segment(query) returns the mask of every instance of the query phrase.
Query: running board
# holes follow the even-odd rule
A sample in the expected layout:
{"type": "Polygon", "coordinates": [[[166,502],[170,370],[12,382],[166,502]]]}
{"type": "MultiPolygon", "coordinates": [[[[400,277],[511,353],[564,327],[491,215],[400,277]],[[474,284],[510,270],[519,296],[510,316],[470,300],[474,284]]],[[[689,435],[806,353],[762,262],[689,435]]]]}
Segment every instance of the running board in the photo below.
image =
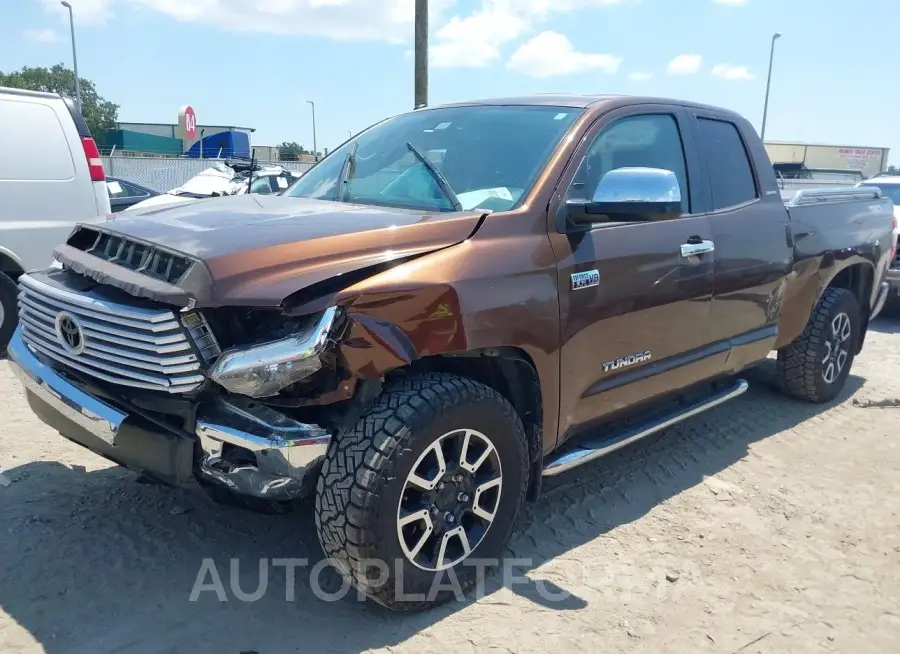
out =
{"type": "Polygon", "coordinates": [[[581,442],[575,447],[553,458],[544,468],[542,476],[553,476],[567,471],[603,456],[632,443],[649,436],[737,397],[743,394],[749,387],[747,380],[739,379],[732,387],[684,407],[674,412],[653,418],[639,425],[628,428],[609,437],[581,442]]]}

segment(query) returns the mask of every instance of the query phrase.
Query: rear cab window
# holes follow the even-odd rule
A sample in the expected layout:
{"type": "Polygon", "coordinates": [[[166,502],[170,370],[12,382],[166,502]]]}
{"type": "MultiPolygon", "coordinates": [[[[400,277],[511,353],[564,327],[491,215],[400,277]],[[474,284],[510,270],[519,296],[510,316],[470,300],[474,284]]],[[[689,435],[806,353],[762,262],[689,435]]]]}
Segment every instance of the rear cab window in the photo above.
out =
{"type": "Polygon", "coordinates": [[[724,210],[756,200],[759,196],[756,182],[748,152],[738,129],[734,123],[724,120],[698,117],[697,121],[699,146],[706,157],[712,194],[713,207],[715,211],[724,210]]]}

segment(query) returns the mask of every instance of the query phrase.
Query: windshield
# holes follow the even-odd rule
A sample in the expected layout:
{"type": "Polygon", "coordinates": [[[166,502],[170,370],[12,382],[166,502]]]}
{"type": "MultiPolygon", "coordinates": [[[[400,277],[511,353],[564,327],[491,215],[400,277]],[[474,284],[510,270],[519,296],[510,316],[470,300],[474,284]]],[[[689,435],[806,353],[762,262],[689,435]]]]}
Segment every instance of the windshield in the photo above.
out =
{"type": "Polygon", "coordinates": [[[861,186],[876,187],[880,189],[883,196],[890,198],[894,204],[900,206],[900,184],[864,184],[861,186]]]}
{"type": "Polygon", "coordinates": [[[284,195],[327,200],[339,200],[338,181],[354,144],[358,144],[342,199],[349,202],[452,212],[453,202],[429,167],[423,164],[411,149],[410,144],[431,161],[449,185],[464,210],[479,208],[504,212],[515,207],[528,192],[557,144],[580,113],[581,109],[542,106],[466,106],[421,110],[394,117],[376,125],[335,150],[292,185],[284,195]]]}

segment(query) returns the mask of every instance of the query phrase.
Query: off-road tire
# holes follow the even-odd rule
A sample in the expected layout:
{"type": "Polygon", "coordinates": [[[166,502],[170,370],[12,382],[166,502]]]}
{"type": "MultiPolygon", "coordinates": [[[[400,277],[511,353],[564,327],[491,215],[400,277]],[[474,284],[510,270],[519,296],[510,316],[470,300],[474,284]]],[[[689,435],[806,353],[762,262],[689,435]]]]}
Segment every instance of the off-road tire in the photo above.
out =
{"type": "Polygon", "coordinates": [[[0,272],[0,308],[3,308],[0,312],[0,354],[4,354],[15,330],[18,321],[17,300],[18,290],[14,281],[4,273],[0,272]]]}
{"type": "Polygon", "coordinates": [[[382,393],[352,429],[331,441],[316,485],[315,518],[319,540],[327,557],[340,574],[361,592],[390,609],[401,611],[423,610],[444,602],[469,589],[478,581],[479,568],[461,563],[451,569],[458,585],[446,585],[434,597],[429,595],[437,576],[442,584],[448,582],[447,570],[433,573],[413,565],[403,554],[397,533],[397,510],[407,477],[418,457],[443,434],[460,429],[476,429],[490,436],[501,460],[503,487],[495,518],[480,543],[470,553],[469,560],[499,559],[509,540],[525,500],[529,471],[528,444],[522,422],[511,404],[495,390],[470,379],[447,374],[410,375],[388,383],[382,393]],[[375,560],[388,565],[387,581],[374,585],[384,573],[366,563],[375,560]]]}
{"type": "Polygon", "coordinates": [[[778,351],[777,366],[777,376],[781,390],[789,396],[815,403],[827,402],[835,398],[843,389],[855,356],[860,326],[860,311],[858,302],[854,294],[848,290],[839,288],[827,288],[818,302],[801,336],[778,351]],[[829,350],[826,341],[833,319],[843,312],[850,318],[851,334],[849,338],[848,356],[843,368],[831,383],[827,383],[823,375],[823,359],[829,350]]]}

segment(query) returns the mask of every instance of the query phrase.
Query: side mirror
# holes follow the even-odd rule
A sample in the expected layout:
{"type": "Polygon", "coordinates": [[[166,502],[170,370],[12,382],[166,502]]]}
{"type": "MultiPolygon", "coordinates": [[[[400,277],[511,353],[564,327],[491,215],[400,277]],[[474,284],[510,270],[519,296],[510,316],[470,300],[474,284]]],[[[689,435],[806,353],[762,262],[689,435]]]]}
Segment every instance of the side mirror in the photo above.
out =
{"type": "Polygon", "coordinates": [[[664,220],[678,217],[682,214],[680,185],[674,172],[662,169],[635,167],[625,167],[609,171],[601,178],[591,200],[567,200],[566,211],[569,221],[577,225],[586,225],[602,222],[630,222],[664,220]]]}

